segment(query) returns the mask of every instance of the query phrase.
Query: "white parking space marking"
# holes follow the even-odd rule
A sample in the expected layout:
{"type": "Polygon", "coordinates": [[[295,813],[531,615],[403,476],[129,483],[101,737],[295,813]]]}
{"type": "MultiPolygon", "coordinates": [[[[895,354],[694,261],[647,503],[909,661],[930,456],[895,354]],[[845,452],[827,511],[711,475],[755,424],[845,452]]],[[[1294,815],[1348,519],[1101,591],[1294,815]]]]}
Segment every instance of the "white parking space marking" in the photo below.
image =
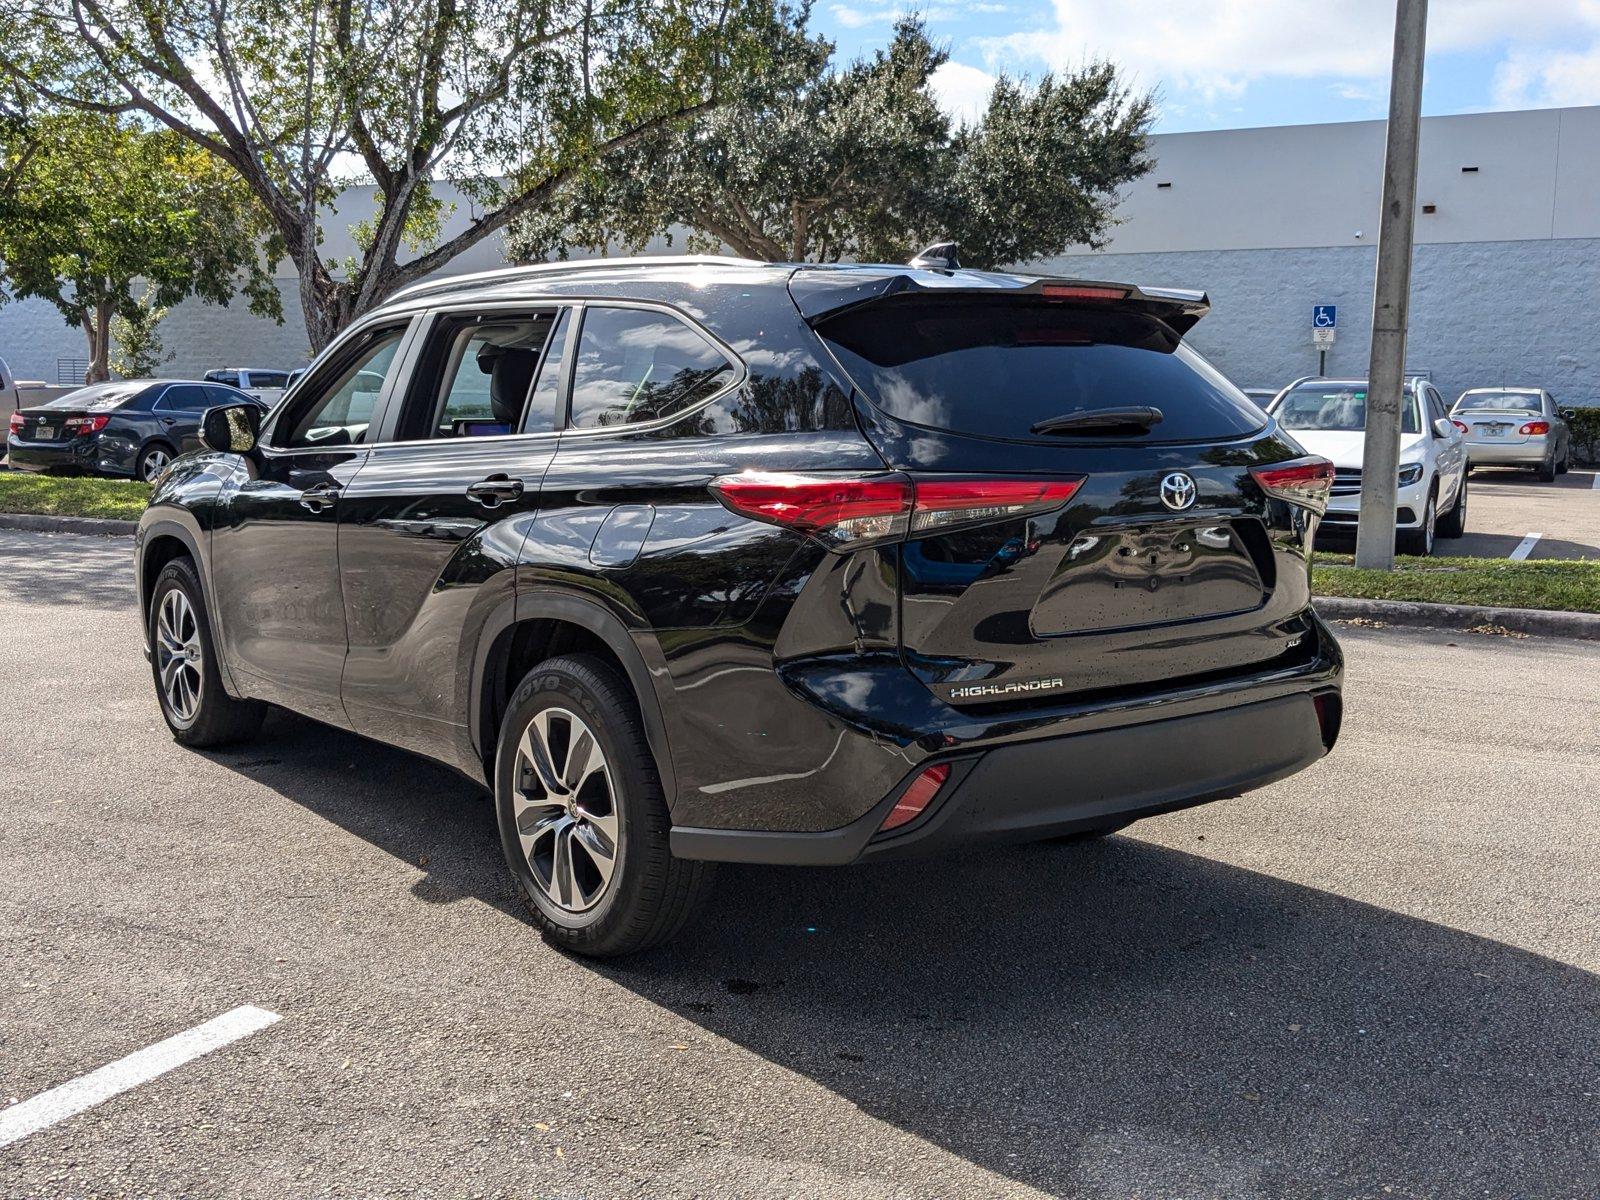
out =
{"type": "Polygon", "coordinates": [[[250,1004],[234,1009],[200,1025],[145,1048],[0,1112],[0,1148],[151,1080],[186,1063],[258,1031],[280,1020],[278,1015],[250,1004]]]}
{"type": "Polygon", "coordinates": [[[1600,470],[1598,470],[1591,475],[1591,490],[1600,490],[1600,470]]]}
{"type": "Polygon", "coordinates": [[[1527,559],[1532,550],[1543,535],[1541,532],[1529,532],[1511,552],[1508,557],[1511,561],[1518,561],[1527,559]]]}

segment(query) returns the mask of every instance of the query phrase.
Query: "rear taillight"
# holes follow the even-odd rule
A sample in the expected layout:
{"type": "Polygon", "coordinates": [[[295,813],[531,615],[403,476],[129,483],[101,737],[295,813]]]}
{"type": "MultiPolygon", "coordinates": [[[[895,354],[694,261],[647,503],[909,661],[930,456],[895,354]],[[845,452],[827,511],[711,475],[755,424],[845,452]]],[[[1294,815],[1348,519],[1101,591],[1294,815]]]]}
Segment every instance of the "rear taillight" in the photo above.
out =
{"type": "Polygon", "coordinates": [[[916,535],[959,524],[1010,518],[1036,512],[1050,511],[1067,503],[1082,485],[1083,479],[1030,480],[961,479],[922,478],[915,482],[911,532],[916,535]]]}
{"type": "Polygon", "coordinates": [[[726,508],[749,518],[813,534],[833,546],[854,546],[942,530],[959,525],[1018,517],[1048,511],[1065,505],[1082,485],[1082,479],[1006,479],[955,477],[931,477],[915,480],[899,473],[854,477],[749,472],[717,478],[708,486],[726,508]]]}
{"type": "Polygon", "coordinates": [[[920,773],[905,790],[880,825],[879,832],[892,830],[908,823],[925,811],[949,777],[952,768],[947,764],[939,764],[927,768],[920,773]]]}
{"type": "Polygon", "coordinates": [[[13,434],[20,434],[24,426],[24,418],[20,412],[14,412],[10,415],[9,422],[9,431],[13,434]]]}
{"type": "Polygon", "coordinates": [[[1452,418],[1451,422],[1461,433],[1465,434],[1470,433],[1469,426],[1461,421],[1452,418]]]}
{"type": "Polygon", "coordinates": [[[108,415],[98,415],[67,418],[63,423],[63,427],[69,436],[84,436],[97,432],[106,427],[110,419],[108,415]]]}
{"type": "Polygon", "coordinates": [[[1249,468],[1251,475],[1268,495],[1309,508],[1319,513],[1325,512],[1334,479],[1334,467],[1330,461],[1317,457],[1308,457],[1270,466],[1249,468]]]}
{"type": "Polygon", "coordinates": [[[1519,432],[1523,435],[1540,435],[1547,434],[1550,429],[1550,424],[1545,421],[1531,421],[1522,425],[1519,432]]]}

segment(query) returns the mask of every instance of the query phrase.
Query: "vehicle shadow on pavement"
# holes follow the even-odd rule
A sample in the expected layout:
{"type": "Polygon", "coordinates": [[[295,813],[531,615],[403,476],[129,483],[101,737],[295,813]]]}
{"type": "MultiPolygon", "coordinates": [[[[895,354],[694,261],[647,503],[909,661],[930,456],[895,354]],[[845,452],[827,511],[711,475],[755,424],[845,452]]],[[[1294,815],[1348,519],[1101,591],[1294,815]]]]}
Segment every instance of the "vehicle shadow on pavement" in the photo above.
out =
{"type": "MultiPolygon", "coordinates": [[[[588,965],[597,975],[849,1100],[866,1113],[1015,1182],[1055,1194],[1284,1196],[1596,1195],[1600,1169],[1600,977],[1476,935],[1140,840],[1132,834],[1081,845],[1041,844],[922,862],[846,869],[723,868],[707,910],[674,944],[625,962],[588,965]]],[[[413,892],[432,902],[472,897],[525,921],[500,857],[491,808],[481,790],[441,766],[288,716],[274,715],[266,739],[244,752],[214,756],[363,839],[428,871],[413,892]]]]}

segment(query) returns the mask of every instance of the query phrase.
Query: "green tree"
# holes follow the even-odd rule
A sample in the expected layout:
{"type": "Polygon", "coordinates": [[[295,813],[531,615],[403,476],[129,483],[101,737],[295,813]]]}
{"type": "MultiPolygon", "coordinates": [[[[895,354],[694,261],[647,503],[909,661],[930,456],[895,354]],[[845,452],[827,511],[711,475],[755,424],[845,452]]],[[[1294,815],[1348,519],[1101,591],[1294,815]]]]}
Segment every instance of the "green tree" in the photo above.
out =
{"type": "Polygon", "coordinates": [[[110,328],[114,318],[139,319],[142,309],[134,285],[142,280],[152,305],[165,308],[192,294],[209,303],[226,304],[242,287],[254,312],[281,319],[281,301],[273,282],[255,205],[230,172],[204,151],[168,132],[148,132],[115,117],[76,113],[30,118],[25,137],[9,141],[0,200],[0,261],[10,295],[45,299],[86,336],[89,364],[86,383],[109,377],[110,328]]]}
{"type": "Polygon", "coordinates": [[[150,378],[173,356],[165,351],[158,327],[169,311],[167,307],[157,304],[152,288],[141,298],[133,315],[120,313],[112,319],[110,331],[113,349],[110,359],[111,370],[124,379],[150,378]]]}
{"type": "Polygon", "coordinates": [[[684,126],[661,129],[624,151],[624,168],[579,175],[563,192],[563,202],[520,219],[508,238],[508,256],[519,262],[561,256],[568,245],[637,248],[685,226],[691,250],[726,249],[763,260],[901,261],[930,240],[955,240],[964,264],[989,267],[1055,254],[1074,244],[1101,245],[1114,219],[1115,188],[1150,169],[1144,142],[1152,117],[1152,98],[1131,94],[1112,65],[1095,62],[1073,73],[1047,76],[1032,86],[1001,77],[979,121],[955,126],[937,105],[931,79],[949,56],[930,41],[919,19],[900,20],[890,46],[836,71],[830,68],[832,46],[822,39],[791,39],[734,101],[684,126]]]}
{"type": "Polygon", "coordinates": [[[231,165],[258,200],[299,273],[299,292],[311,346],[320,350],[340,327],[517,219],[546,205],[578,171],[598,171],[642,137],[717,105],[723,88],[776,54],[804,20],[771,0],[422,0],[397,5],[353,0],[14,0],[0,20],[0,72],[23,82],[49,104],[142,113],[231,165]],[[333,200],[347,182],[369,183],[378,197],[377,214],[357,232],[358,254],[335,262],[322,249],[333,200]],[[453,214],[434,188],[441,179],[454,185],[468,200],[465,223],[446,224],[453,214]]]}

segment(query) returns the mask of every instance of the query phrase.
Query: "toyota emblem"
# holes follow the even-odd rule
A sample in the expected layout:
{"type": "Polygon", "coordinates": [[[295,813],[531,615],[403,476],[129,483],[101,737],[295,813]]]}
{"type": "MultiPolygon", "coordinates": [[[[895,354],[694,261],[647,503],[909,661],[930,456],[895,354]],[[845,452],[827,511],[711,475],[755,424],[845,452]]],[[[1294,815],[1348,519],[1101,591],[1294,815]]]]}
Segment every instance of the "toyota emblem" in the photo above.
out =
{"type": "Polygon", "coordinates": [[[1197,496],[1197,489],[1194,481],[1188,474],[1181,472],[1173,472],[1163,477],[1160,487],[1161,500],[1165,506],[1174,511],[1180,511],[1193,506],[1197,496]]]}

